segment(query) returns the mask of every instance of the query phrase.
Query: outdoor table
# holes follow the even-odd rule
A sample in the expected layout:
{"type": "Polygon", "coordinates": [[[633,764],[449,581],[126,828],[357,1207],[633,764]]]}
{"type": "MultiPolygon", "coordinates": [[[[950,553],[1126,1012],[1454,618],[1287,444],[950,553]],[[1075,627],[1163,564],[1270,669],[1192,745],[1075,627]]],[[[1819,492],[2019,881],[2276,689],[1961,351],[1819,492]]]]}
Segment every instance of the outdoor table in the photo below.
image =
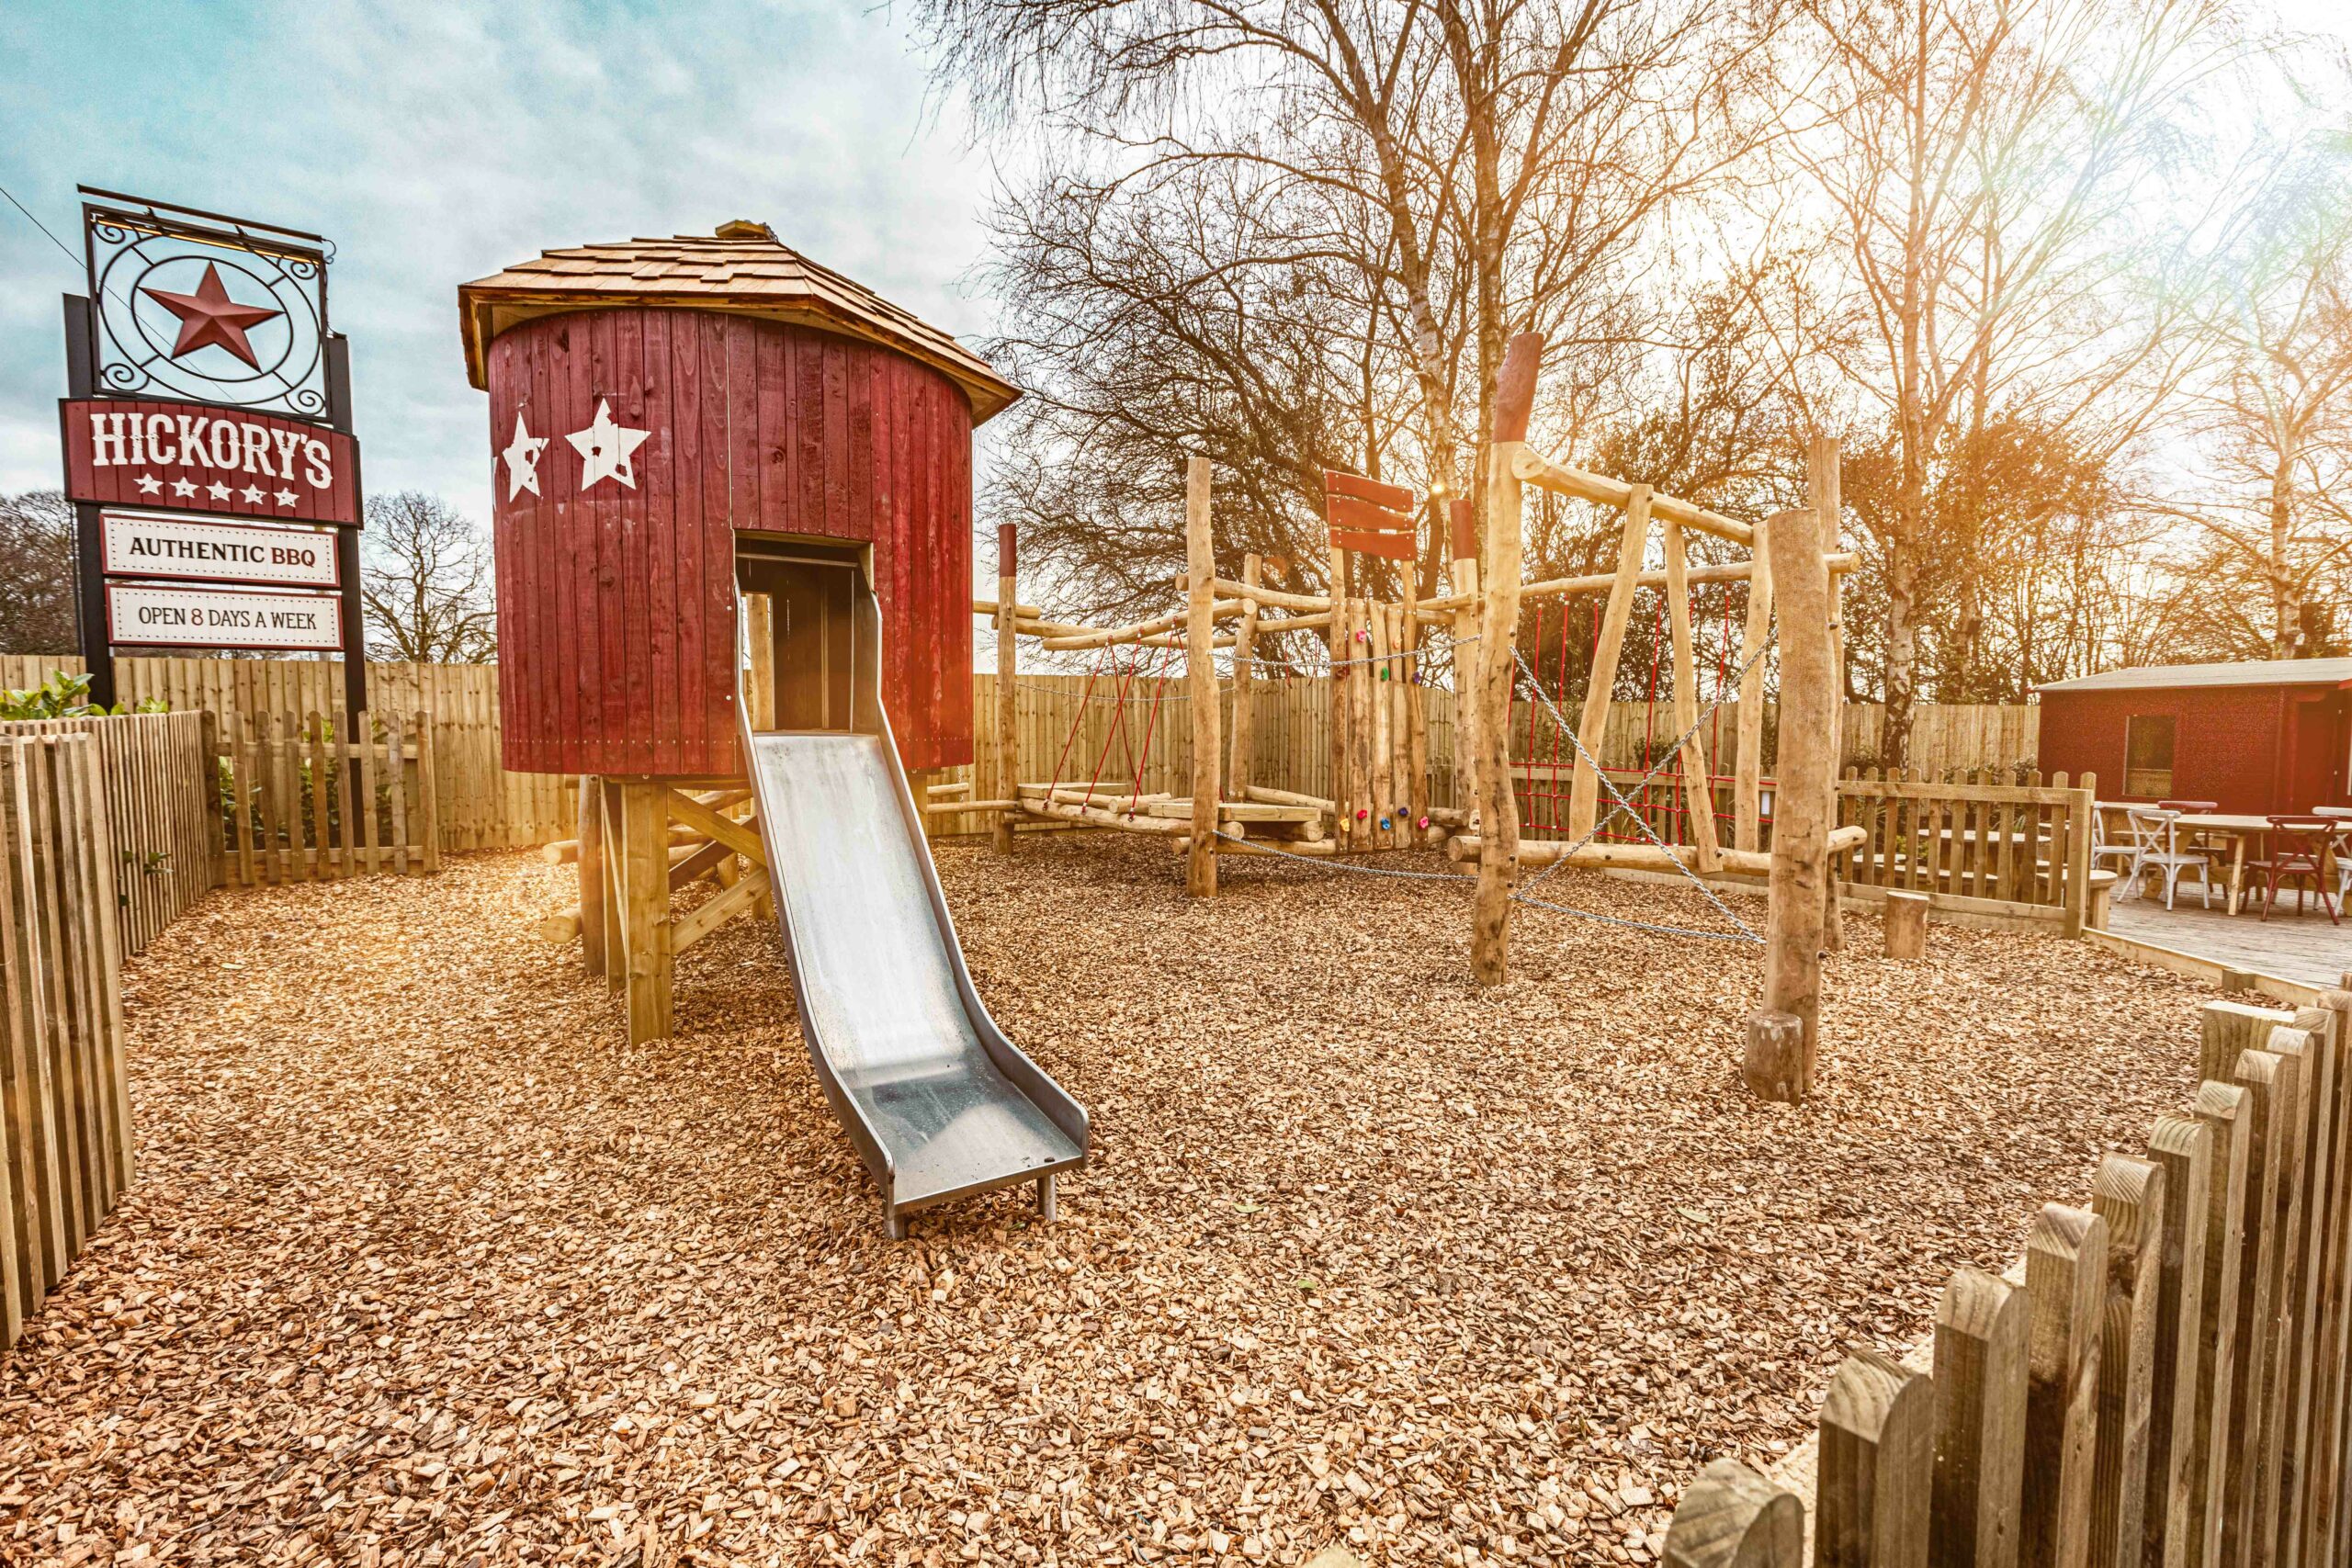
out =
{"type": "Polygon", "coordinates": [[[2244,873],[2249,842],[2259,845],[2273,829],[2267,816],[2218,813],[2183,814],[2175,824],[2176,830],[2227,840],[2230,852],[2226,909],[2232,916],[2241,912],[2244,873]]]}

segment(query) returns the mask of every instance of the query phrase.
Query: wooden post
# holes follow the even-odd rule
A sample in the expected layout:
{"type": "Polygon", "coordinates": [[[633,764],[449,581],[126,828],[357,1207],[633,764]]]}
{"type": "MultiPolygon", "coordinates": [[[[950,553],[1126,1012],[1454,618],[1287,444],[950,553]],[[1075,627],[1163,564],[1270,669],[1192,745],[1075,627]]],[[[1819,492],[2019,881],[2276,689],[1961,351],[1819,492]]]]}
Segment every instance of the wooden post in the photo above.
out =
{"type": "Polygon", "coordinates": [[[1363,688],[1371,703],[1371,815],[1368,821],[1372,846],[1381,849],[1392,848],[1398,842],[1393,808],[1397,795],[1394,764],[1396,751],[1394,685],[1389,606],[1377,601],[1364,601],[1370,640],[1361,647],[1375,661],[1366,667],[1367,680],[1363,688]]]}
{"type": "Polygon", "coordinates": [[[672,1029],[672,964],[669,885],[667,785],[633,780],[621,785],[622,929],[628,1039],[631,1045],[668,1037],[672,1029]]]}
{"type": "MultiPolygon", "coordinates": [[[[1012,799],[1018,795],[1018,724],[1017,712],[1018,640],[1016,633],[1017,581],[1016,525],[1009,523],[998,526],[999,563],[997,631],[997,730],[995,750],[998,779],[994,798],[1012,799]]],[[[1013,826],[1014,813],[998,813],[994,818],[992,847],[1000,853],[1012,853],[1015,840],[1013,826]]]]}
{"type": "Polygon", "coordinates": [[[1990,1275],[1963,1268],[1947,1283],[1939,1304],[1934,1328],[1934,1374],[1938,1416],[1929,1560],[1935,1568],[2014,1568],[2018,1549],[2029,1353],[2029,1313],[2026,1293],[1990,1275]]]}
{"type": "Polygon", "coordinates": [[[1886,896],[1884,905],[1884,940],[1887,958],[1913,962],[1925,956],[1929,901],[1928,895],[1891,890],[1886,896]]]}
{"type": "Polygon", "coordinates": [[[1213,897],[1216,890],[1216,844],[1221,754],[1217,686],[1214,660],[1214,581],[1216,573],[1211,525],[1211,482],[1209,459],[1197,457],[1188,459],[1186,479],[1187,509],[1188,612],[1185,647],[1188,693],[1191,700],[1193,733],[1192,824],[1187,860],[1186,892],[1195,897],[1213,897]]]}
{"type": "Polygon", "coordinates": [[[1928,1377],[1909,1371],[1874,1351],[1860,1348],[1846,1357],[1825,1395],[1819,1427],[1815,1568],[1883,1568],[1897,1564],[1921,1565],[1927,1562],[1937,1416],[1935,1387],[1928,1377]]]}
{"type": "Polygon", "coordinates": [[[604,892],[600,901],[604,912],[605,974],[607,994],[621,995],[627,987],[627,963],[624,930],[626,854],[623,838],[623,786],[616,779],[599,779],[600,838],[604,847],[604,892]]]}
{"type": "Polygon", "coordinates": [[[1668,1568],[1800,1568],[1803,1562],[1803,1506],[1792,1493],[1781,1490],[1733,1459],[1713,1460],[1684,1492],[1668,1528],[1663,1560],[1668,1568]]]}
{"type": "MultiPolygon", "coordinates": [[[[2192,1101],[2194,1115],[2213,1139],[2213,1172],[2205,1215],[2204,1285],[2195,1333],[2198,1349],[2192,1398],[2182,1401],[2190,1449],[2184,1461],[2187,1489],[2186,1564],[2219,1566],[2229,1453],[2228,1417],[2233,1404],[2238,1353],[2236,1336],[2252,1130],[2251,1098],[2244,1088],[2206,1077],[2192,1101]]],[[[2168,1552],[2166,1568],[2176,1568],[2168,1552]]]]}
{"type": "Polygon", "coordinates": [[[1383,607],[1388,631],[1390,681],[1385,688],[1390,717],[1392,745],[1390,769],[1393,794],[1388,805],[1394,825],[1393,842],[1402,849],[1415,844],[1412,729],[1411,725],[1410,676],[1414,661],[1408,654],[1408,638],[1412,623],[1403,607],[1393,603],[1383,607]]]}
{"type": "Polygon", "coordinates": [[[1347,551],[1334,546],[1329,552],[1329,593],[1333,611],[1326,632],[1332,671],[1327,695],[1329,779],[1329,794],[1334,803],[1334,835],[1341,850],[1351,847],[1350,829],[1358,802],[1351,798],[1349,786],[1351,668],[1346,665],[1351,641],[1347,626],[1347,551]]]}
{"type": "Polygon", "coordinates": [[[743,594],[743,611],[750,658],[744,683],[749,728],[756,733],[775,728],[775,649],[772,596],[762,592],[743,594]]]}
{"type": "MultiPolygon", "coordinates": [[[[2087,1568],[2097,1422],[2097,1400],[2109,1248],[2107,1222],[2091,1212],[2047,1203],[2036,1215],[2028,1238],[2026,1269],[2030,1307],[2029,1372],[2020,1568],[2087,1568]]],[[[1798,615],[1793,609],[1783,622],[1793,626],[1798,615]]]]}
{"type": "Polygon", "coordinates": [[[1694,730],[1698,723],[1698,673],[1691,629],[1686,540],[1681,525],[1670,517],[1663,520],[1668,600],[1674,663],[1672,709],[1677,736],[1690,735],[1679,748],[1687,823],[1696,869],[1702,874],[1713,874],[1720,867],[1717,825],[1714,819],[1710,767],[1694,730]]]}
{"type": "Polygon", "coordinates": [[[1761,1100],[1798,1104],[1804,1099],[1804,1021],[1792,1014],[1760,1010],[1750,1014],[1747,1021],[1747,1041],[1742,1070],[1743,1081],[1749,1091],[1761,1100]]]}
{"type": "Polygon", "coordinates": [[[1506,977],[1510,886],[1514,876],[1520,830],[1508,753],[1510,703],[1515,674],[1514,647],[1521,580],[1521,496],[1513,464],[1522,451],[1544,342],[1540,333],[1521,333],[1511,338],[1497,379],[1493,442],[1486,454],[1487,533],[1482,577],[1485,584],[1479,662],[1481,816],[1479,870],[1474,907],[1471,964],[1478,984],[1498,985],[1506,977]]]}
{"type": "MultiPolygon", "coordinates": [[[[1651,486],[1636,484],[1632,488],[1625,508],[1618,564],[1596,645],[1587,694],[1577,727],[1577,739],[1597,764],[1601,760],[1616,672],[1645,552],[1652,501],[1651,486]]],[[[1591,833],[1598,817],[1599,776],[1579,753],[1572,778],[1567,837],[1574,842],[1591,833]]]]}
{"type": "Polygon", "coordinates": [[[1418,609],[1419,560],[1417,536],[1416,559],[1407,567],[1401,618],[1401,649],[1399,662],[1405,685],[1401,694],[1404,706],[1405,759],[1408,785],[1400,796],[1410,817],[1410,828],[1404,837],[1408,844],[1419,845],[1428,822],[1430,807],[1427,718],[1425,705],[1424,666],[1419,651],[1421,636],[1418,609]]]}
{"type": "MultiPolygon", "coordinates": [[[[1842,531],[1839,442],[1835,437],[1815,436],[1809,444],[1807,491],[1817,524],[1818,547],[1825,553],[1836,552],[1842,531]]],[[[1842,761],[1846,680],[1845,639],[1842,624],[1842,574],[1827,575],[1826,620],[1830,641],[1831,690],[1827,755],[1832,827],[1837,815],[1836,784],[1842,761]]],[[[1833,866],[1826,878],[1823,950],[1838,953],[1845,947],[1839,880],[1833,866]]],[[[1782,716],[1785,725],[1787,714],[1784,703],[1782,716]]]]}
{"type": "Polygon", "coordinates": [[[1347,682],[1344,688],[1348,712],[1347,794],[1351,803],[1347,820],[1347,848],[1361,851],[1372,847],[1376,804],[1372,766],[1373,746],[1373,694],[1377,687],[1376,671],[1371,663],[1367,600],[1352,597],[1346,604],[1347,682]]]}
{"type": "MultiPolygon", "coordinates": [[[[1476,829],[1480,799],[1477,779],[1477,763],[1480,749],[1476,721],[1478,710],[1476,673],[1481,609],[1474,603],[1455,611],[1453,623],[1455,701],[1454,709],[1454,749],[1457,804],[1465,813],[1465,824],[1476,829]]],[[[1476,521],[1473,503],[1465,498],[1449,502],[1453,589],[1457,597],[1476,597],[1480,593],[1476,521]]]]}
{"type": "Polygon", "coordinates": [[[2287,1166],[2287,1126],[2292,1120],[2295,1065],[2266,1051],[2247,1050],[2238,1055],[2233,1075],[2248,1093],[2248,1161],[2235,1340],[2240,1362],[2229,1412],[2216,1441],[2224,1449],[2224,1484],[2215,1492],[2215,1506],[2222,1511],[2220,1562],[2223,1568],[2242,1568],[2256,1562],[2261,1525],[2258,1503],[2265,1456],[2263,1438],[2269,1404],[2269,1371],[2275,1358],[2275,1311],[2278,1238],[2273,1216],[2280,1200],[2279,1185],[2287,1166]]]}
{"type": "Polygon", "coordinates": [[[2346,1555],[2335,1543],[2343,1504],[2346,1460],[2346,1360],[2352,1354],[2352,1301],[2347,1301],[2352,1258],[2346,1257],[2352,1224],[2352,995],[2333,990],[2321,994],[2321,1010],[2329,1017],[2336,1078],[2330,1144],[2332,1151],[2324,1251],[2322,1298],[2316,1321],[2321,1336],[2315,1353],[2323,1371],[2315,1391],[2312,1420],[2314,1478],[2298,1543],[2301,1559],[2313,1563],[2346,1555]]]}
{"type": "MultiPolygon", "coordinates": [[[[1236,634],[1234,654],[1234,689],[1229,791],[1236,799],[1245,799],[1254,779],[1255,700],[1255,660],[1260,607],[1256,598],[1246,599],[1236,634]]],[[[1256,552],[1245,555],[1242,581],[1250,588],[1259,586],[1262,567],[1261,558],[1256,552]]]]}
{"type": "Polygon", "coordinates": [[[1835,787],[1829,766],[1835,693],[1827,612],[1828,572],[1819,547],[1818,519],[1809,511],[1777,513],[1769,522],[1773,579],[1782,604],[1781,688],[1778,793],[1770,886],[1764,1009],[1798,1016],[1805,1031],[1799,1093],[1810,1096],[1818,1052],[1820,964],[1827,878],[1827,845],[1835,787]]]}
{"type": "Polygon", "coordinates": [[[2165,1193],[2163,1170],[2150,1161],[2110,1153],[2095,1173],[2093,1208],[2109,1227],[2109,1290],[2101,1322],[2102,1345],[2098,1404],[2098,1440],[2092,1503],[2091,1561],[2102,1568],[2139,1568],[2143,1553],[2149,1450],[2149,1414],[2154,1384],[2165,1193]]]}
{"type": "Polygon", "coordinates": [[[602,791],[594,775],[581,775],[576,821],[577,865],[580,928],[583,964],[591,975],[605,974],[605,875],[602,826],[602,791]]]}
{"type": "Polygon", "coordinates": [[[1768,537],[1770,525],[1767,521],[1755,524],[1748,604],[1740,657],[1742,669],[1737,701],[1735,781],[1735,846],[1743,852],[1760,849],[1760,796],[1764,683],[1768,660],[1760,656],[1770,638],[1772,612],[1772,599],[1768,537]]]}
{"type": "Polygon", "coordinates": [[[2149,1158],[2163,1169],[2165,1184],[2160,1285],[2148,1424],[2149,1463],[2143,1514],[2142,1562],[2165,1562],[2167,1541],[2183,1542],[2179,1562],[2188,1562],[2189,1486],[2188,1465],[2196,1448],[2188,1430],[2195,1403],[2194,1382],[2198,1374],[2208,1217],[2211,1208],[2213,1138],[2210,1129],[2193,1117],[2167,1114],[2158,1118],[2149,1140],[2149,1158]]]}
{"type": "Polygon", "coordinates": [[[2302,1244],[2309,1124],[2319,1080],[2318,1045],[2305,1031],[2283,1026],[2271,1030],[2266,1050],[2279,1058],[2284,1070],[2274,1114],[2280,1161],[2277,1199],[2267,1218],[2275,1237],[2272,1306],[2265,1349],[2267,1398],[2261,1414],[2260,1440],[2264,1454],[2251,1546],[2255,1562],[2278,1562],[2284,1490],[2297,1468],[2291,1415],[2301,1377],[2300,1345],[2304,1277],[2308,1265],[2302,1244]]]}

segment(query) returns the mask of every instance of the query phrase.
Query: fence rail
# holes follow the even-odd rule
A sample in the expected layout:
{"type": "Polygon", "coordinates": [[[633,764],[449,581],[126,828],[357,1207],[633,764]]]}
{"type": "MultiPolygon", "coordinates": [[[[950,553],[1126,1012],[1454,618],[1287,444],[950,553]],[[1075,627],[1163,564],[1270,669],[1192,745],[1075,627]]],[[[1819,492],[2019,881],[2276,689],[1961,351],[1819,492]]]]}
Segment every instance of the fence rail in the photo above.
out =
{"type": "Polygon", "coordinates": [[[2292,1564],[2318,1568],[2352,1560],[2352,1516],[2344,1487],[2352,1426],[2346,1354],[2352,1337],[2352,995],[2334,991],[2321,1007],[2285,1011],[2216,1001],[2202,1010],[2199,1085],[2190,1101],[2157,1119],[2141,1150],[2104,1156],[2086,1208],[2047,1203],[2030,1220],[2022,1269],[2000,1279],[1964,1269],[1945,1286],[1929,1348],[1901,1361],[1864,1348],[1844,1361],[1823,1400],[1817,1444],[1770,1480],[1726,1458],[1712,1462],[1683,1495],[1666,1540],[1665,1562],[1687,1568],[1800,1568],[1810,1534],[1815,1564],[2292,1564]]]}
{"type": "Polygon", "coordinates": [[[2086,773],[2074,788],[2063,772],[2045,784],[2036,772],[2018,783],[1999,782],[1983,769],[1930,779],[1907,771],[1849,771],[1838,788],[1840,825],[1862,827],[1865,840],[1838,859],[1832,870],[1852,888],[1889,888],[1925,893],[1947,907],[1991,914],[2025,915],[2056,909],[2069,935],[2077,935],[2090,916],[2096,775],[2086,773]]]}
{"type": "Polygon", "coordinates": [[[0,981],[6,1007],[5,1052],[0,1052],[0,1349],[11,1345],[132,1179],[132,1143],[124,1059],[119,966],[121,952],[103,744],[91,733],[12,731],[0,735],[0,981]]]}

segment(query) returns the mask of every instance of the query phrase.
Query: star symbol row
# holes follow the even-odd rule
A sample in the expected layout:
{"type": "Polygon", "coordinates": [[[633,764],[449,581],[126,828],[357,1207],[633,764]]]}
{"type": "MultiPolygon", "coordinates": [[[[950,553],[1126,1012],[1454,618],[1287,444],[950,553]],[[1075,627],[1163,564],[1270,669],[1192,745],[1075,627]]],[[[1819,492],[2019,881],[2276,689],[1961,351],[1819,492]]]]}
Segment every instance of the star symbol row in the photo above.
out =
{"type": "MultiPolygon", "coordinates": [[[[297,492],[283,489],[269,493],[251,484],[240,491],[218,480],[203,487],[183,478],[173,481],[168,487],[173,496],[184,499],[195,497],[200,490],[216,502],[226,502],[235,495],[251,504],[259,505],[272,499],[279,508],[294,507],[302,499],[297,492]]],[[[160,496],[167,487],[153,474],[141,473],[136,479],[137,488],[142,495],[160,496]]]]}
{"type": "MultiPolygon", "coordinates": [[[[599,399],[594,418],[586,429],[566,434],[565,440],[582,457],[581,491],[585,491],[607,477],[628,489],[638,488],[632,462],[635,451],[649,438],[650,431],[625,426],[614,422],[607,400],[599,399]]],[[[542,494],[536,466],[550,439],[531,434],[523,412],[517,411],[513,441],[499,454],[507,466],[510,502],[526,489],[535,495],[542,494]]]]}

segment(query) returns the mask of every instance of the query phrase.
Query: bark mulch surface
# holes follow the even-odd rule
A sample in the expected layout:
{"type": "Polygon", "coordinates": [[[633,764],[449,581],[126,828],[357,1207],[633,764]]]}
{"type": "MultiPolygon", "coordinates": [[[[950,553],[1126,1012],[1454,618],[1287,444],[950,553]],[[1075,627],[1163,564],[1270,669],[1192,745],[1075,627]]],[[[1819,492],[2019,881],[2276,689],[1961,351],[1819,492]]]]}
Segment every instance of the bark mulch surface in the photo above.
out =
{"type": "MultiPolygon", "coordinates": [[[[1018,1189],[932,1212],[898,1245],[804,1058],[775,932],[740,919],[680,959],[676,1039],[629,1050],[614,1000],[527,922],[571,898],[570,873],[520,854],[458,859],[442,875],[215,894],[165,935],[126,978],[141,1168],[136,1187],[0,1371],[0,1558],[21,1562],[1295,1562],[1335,1542],[1374,1562],[1650,1562],[1682,1482],[1721,1452],[1766,1464],[1804,1438],[1830,1371],[1851,1343],[1899,1348],[1920,1333],[1951,1269],[2006,1266],[2037,1202],[2086,1200],[2093,1163],[2189,1090],[2199,988],[2054,940],[1935,930],[1930,963],[1890,965],[1867,919],[1831,969],[1825,1093],[1805,1111],[1751,1104],[1736,1084],[1740,1021],[1758,992],[1755,949],[1523,912],[1506,987],[1473,990],[1461,888],[1230,860],[1216,902],[1187,903],[1179,863],[1154,842],[1039,840],[1011,863],[957,846],[940,855],[975,976],[998,1019],[1093,1114],[1095,1154],[1043,1226],[1018,1189]]],[[[1651,920],[1721,922],[1688,892],[1562,874],[1544,887],[1561,901],[1651,920]]]]}

